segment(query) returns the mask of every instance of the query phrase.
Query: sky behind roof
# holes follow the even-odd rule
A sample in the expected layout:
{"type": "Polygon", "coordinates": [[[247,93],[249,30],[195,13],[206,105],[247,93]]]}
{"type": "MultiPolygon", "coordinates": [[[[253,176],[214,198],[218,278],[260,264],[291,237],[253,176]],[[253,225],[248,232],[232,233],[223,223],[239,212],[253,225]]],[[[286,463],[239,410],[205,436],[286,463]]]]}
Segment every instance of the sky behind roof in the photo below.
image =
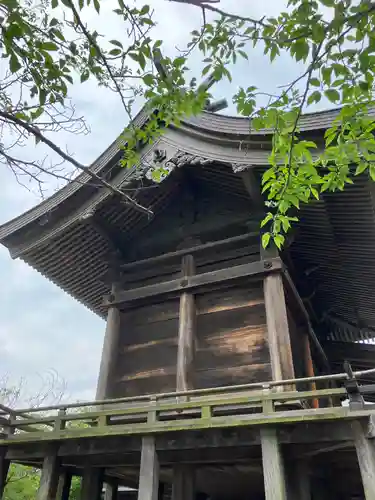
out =
{"type": "MultiPolygon", "coordinates": [[[[66,398],[73,400],[94,398],[105,325],[103,321],[21,261],[12,261],[5,248],[0,247],[0,273],[2,284],[0,291],[0,379],[6,375],[16,381],[23,377],[28,381],[24,392],[32,392],[38,389],[50,372],[56,372],[67,382],[66,398]]],[[[73,88],[72,97],[78,113],[84,115],[91,130],[90,134],[77,136],[61,133],[53,137],[56,143],[65,148],[80,161],[89,165],[114,140],[126,123],[127,119],[115,94],[97,87],[91,81],[73,88]]],[[[298,73],[299,68],[286,57],[282,57],[271,65],[260,50],[253,50],[248,61],[242,60],[232,71],[233,83],[221,83],[212,90],[216,98],[227,97],[229,101],[238,86],[256,85],[266,92],[274,90],[276,86],[290,82],[298,73]]],[[[158,22],[158,37],[163,38],[170,52],[174,53],[188,41],[190,31],[200,25],[200,12],[197,8],[161,0],[153,0],[153,4],[158,22]]],[[[11,172],[3,167],[0,172],[0,223],[5,222],[41,201],[35,185],[30,185],[30,192],[19,185],[11,172]]],[[[286,6],[283,0],[272,0],[268,2],[251,2],[247,0],[221,0],[220,8],[257,17],[276,13],[286,6]]],[[[123,28],[119,20],[115,22],[110,13],[116,2],[106,0],[102,5],[100,18],[93,12],[85,16],[89,24],[112,38],[123,39],[123,28]]],[[[41,147],[27,146],[22,153],[32,159],[43,158],[45,151],[41,147]]],[[[52,193],[60,183],[50,178],[47,192],[52,193]]],[[[198,58],[193,64],[193,70],[198,75],[201,67],[198,58]]],[[[234,106],[224,112],[235,113],[234,106]]]]}

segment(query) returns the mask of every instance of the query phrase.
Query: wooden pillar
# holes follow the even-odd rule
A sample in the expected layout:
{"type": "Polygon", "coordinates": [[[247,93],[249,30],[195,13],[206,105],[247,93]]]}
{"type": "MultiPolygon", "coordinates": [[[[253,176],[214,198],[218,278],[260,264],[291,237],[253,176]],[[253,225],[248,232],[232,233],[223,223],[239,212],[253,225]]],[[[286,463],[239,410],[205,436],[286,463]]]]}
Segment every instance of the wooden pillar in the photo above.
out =
{"type": "Polygon", "coordinates": [[[82,479],[81,490],[81,500],[100,500],[102,491],[104,470],[101,468],[96,468],[89,466],[84,468],[82,479]]]}
{"type": "Polygon", "coordinates": [[[301,459],[293,460],[287,467],[287,500],[311,500],[311,486],[309,472],[309,465],[307,460],[301,459]]]}
{"type": "Polygon", "coordinates": [[[37,494],[37,500],[55,500],[57,490],[59,473],[59,467],[57,455],[55,452],[51,452],[44,458],[42,471],[41,475],[39,488],[37,494]]]}
{"type": "Polygon", "coordinates": [[[284,466],[278,439],[276,428],[268,427],[269,426],[260,429],[262,455],[263,471],[265,491],[265,500],[287,500],[285,475],[284,466]]]}
{"type": "MultiPolygon", "coordinates": [[[[110,396],[110,387],[111,375],[117,351],[120,332],[120,320],[121,316],[118,307],[109,307],[107,315],[107,321],[104,340],[103,344],[101,361],[96,396],[96,400],[103,400],[110,396]]],[[[112,293],[115,294],[118,290],[118,285],[114,284],[112,287],[112,293]]]]}
{"type": "Polygon", "coordinates": [[[155,438],[152,436],[144,436],[142,439],[141,462],[140,467],[139,481],[138,496],[138,500],[158,500],[159,478],[159,465],[155,443],[155,438]]]}
{"type": "Polygon", "coordinates": [[[351,426],[360,470],[366,500],[375,500],[375,447],[373,441],[366,436],[366,431],[362,422],[358,420],[352,422],[351,426]]]}
{"type": "MultiPolygon", "coordinates": [[[[176,385],[177,391],[184,391],[193,388],[194,353],[196,316],[195,305],[195,299],[193,293],[182,293],[180,299],[179,323],[178,340],[177,367],[177,374],[176,385]]],[[[195,273],[194,259],[192,255],[188,255],[183,258],[182,265],[182,271],[183,277],[187,278],[195,273]]]]}
{"type": "Polygon", "coordinates": [[[105,488],[104,500],[117,500],[118,490],[118,484],[116,480],[106,483],[105,488]]]}
{"type": "Polygon", "coordinates": [[[173,469],[172,500],[195,500],[195,473],[194,468],[188,465],[184,464],[176,464],[173,469]]]}
{"type": "Polygon", "coordinates": [[[69,500],[70,491],[72,480],[72,473],[69,471],[63,470],[65,471],[60,472],[58,483],[56,498],[56,500],[69,500]]]}
{"type": "Polygon", "coordinates": [[[0,499],[4,498],[3,497],[4,490],[6,486],[7,482],[7,477],[10,465],[10,461],[5,458],[6,452],[6,448],[4,448],[0,450],[0,499]]]}
{"type": "MultiPolygon", "coordinates": [[[[280,380],[293,379],[295,376],[288,322],[286,305],[282,277],[281,273],[274,273],[266,275],[263,282],[266,316],[272,375],[273,380],[280,380]]],[[[268,258],[277,257],[278,253],[276,249],[265,250],[261,248],[261,257],[264,261],[268,258]]]]}

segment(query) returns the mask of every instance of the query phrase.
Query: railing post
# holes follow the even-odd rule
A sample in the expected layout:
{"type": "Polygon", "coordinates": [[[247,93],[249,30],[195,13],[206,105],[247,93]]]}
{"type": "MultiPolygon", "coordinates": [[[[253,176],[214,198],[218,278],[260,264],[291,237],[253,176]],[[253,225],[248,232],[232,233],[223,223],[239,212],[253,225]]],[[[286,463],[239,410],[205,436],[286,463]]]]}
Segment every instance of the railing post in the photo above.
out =
{"type": "Polygon", "coordinates": [[[141,460],[139,477],[138,500],[158,500],[159,476],[159,463],[155,443],[155,436],[143,436],[142,441],[141,460]]]}
{"type": "Polygon", "coordinates": [[[39,488],[37,494],[37,500],[54,500],[56,496],[58,481],[59,467],[57,455],[55,450],[49,453],[44,459],[39,488]]]}
{"type": "Polygon", "coordinates": [[[5,458],[6,456],[6,448],[4,447],[0,449],[0,499],[4,498],[3,497],[4,490],[7,483],[7,477],[10,465],[10,461],[5,458]]]}

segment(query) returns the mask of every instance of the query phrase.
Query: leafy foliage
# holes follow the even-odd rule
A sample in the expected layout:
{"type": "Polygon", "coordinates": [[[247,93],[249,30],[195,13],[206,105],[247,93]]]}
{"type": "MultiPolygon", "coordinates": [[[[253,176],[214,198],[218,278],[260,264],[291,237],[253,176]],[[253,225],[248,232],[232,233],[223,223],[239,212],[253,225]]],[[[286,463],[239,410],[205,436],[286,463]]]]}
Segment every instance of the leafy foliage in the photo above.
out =
{"type": "MultiPolygon", "coordinates": [[[[273,131],[272,150],[269,157],[269,167],[263,177],[262,186],[269,210],[262,224],[264,228],[263,244],[267,246],[272,240],[280,248],[291,225],[297,220],[298,208],[303,204],[319,198],[326,191],[343,190],[358,175],[364,174],[375,180],[375,160],[374,121],[368,109],[374,104],[375,33],[375,3],[368,0],[289,0],[287,8],[275,17],[253,18],[224,11],[208,0],[173,0],[193,5],[202,11],[202,25],[192,32],[190,43],[174,57],[162,55],[167,41],[153,38],[154,19],[150,5],[134,7],[123,0],[119,0],[113,14],[120,17],[126,27],[124,40],[106,40],[84,23],[81,17],[86,9],[94,9],[100,14],[101,0],[78,0],[78,5],[72,0],[46,0],[36,9],[17,0],[0,0],[3,16],[1,46],[8,69],[8,79],[16,78],[17,85],[27,88],[28,100],[15,103],[5,85],[0,89],[1,117],[10,126],[15,127],[43,142],[79,169],[88,171],[86,167],[74,161],[44,135],[39,126],[52,106],[66,107],[70,88],[73,82],[93,79],[115,91],[128,115],[130,123],[124,132],[125,147],[122,163],[127,168],[139,164],[140,145],[154,142],[170,124],[178,125],[183,116],[200,114],[209,97],[209,85],[198,85],[195,78],[191,79],[189,68],[193,57],[199,57],[203,64],[202,77],[208,77],[212,83],[231,78],[231,69],[240,58],[251,60],[253,48],[259,45],[271,63],[286,54],[302,68],[300,76],[267,96],[250,81],[248,87],[239,89],[233,97],[238,113],[250,119],[250,132],[266,128],[273,131]],[[299,130],[301,113],[320,102],[341,107],[332,126],[327,130],[323,141],[313,142],[305,139],[299,130]],[[131,121],[137,97],[148,101],[149,119],[145,126],[138,127],[131,121]]],[[[0,152],[8,164],[15,161],[4,148],[0,152]]],[[[156,166],[155,178],[162,177],[156,166]]],[[[134,202],[128,195],[127,202],[134,202]]]]}

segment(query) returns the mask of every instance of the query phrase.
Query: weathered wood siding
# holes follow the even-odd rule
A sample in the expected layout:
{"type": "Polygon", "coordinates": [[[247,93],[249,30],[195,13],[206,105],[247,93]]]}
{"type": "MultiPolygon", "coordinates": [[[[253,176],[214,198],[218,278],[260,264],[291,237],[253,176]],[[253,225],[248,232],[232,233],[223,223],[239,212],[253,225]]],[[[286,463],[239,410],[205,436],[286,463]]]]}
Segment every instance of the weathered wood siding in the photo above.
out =
{"type": "Polygon", "coordinates": [[[179,302],[177,298],[157,304],[140,307],[123,313],[121,317],[121,337],[116,365],[113,396],[117,397],[151,393],[174,391],[176,386],[176,369],[179,302]]]}
{"type": "MultiPolygon", "coordinates": [[[[268,380],[271,376],[262,281],[254,281],[245,279],[231,287],[211,288],[206,292],[195,295],[196,327],[193,386],[199,388],[268,380]]],[[[179,316],[179,298],[164,300],[154,298],[153,303],[122,311],[120,340],[114,375],[112,396],[121,396],[172,391],[176,390],[176,374],[179,316]]],[[[195,193],[194,201],[187,203],[182,197],[132,239],[129,249],[129,261],[143,259],[184,248],[248,233],[251,220],[248,201],[223,195],[198,189],[195,193]]],[[[213,249],[194,255],[194,260],[196,275],[259,260],[259,239],[257,234],[245,240],[228,245],[218,251],[213,249]]],[[[163,282],[181,277],[181,257],[152,267],[143,267],[127,272],[122,285],[123,289],[130,289],[163,282]]]]}
{"type": "Polygon", "coordinates": [[[244,286],[219,289],[208,293],[197,296],[197,341],[196,364],[196,386],[200,388],[215,386],[237,384],[268,380],[271,378],[271,372],[268,347],[266,338],[267,334],[263,293],[262,287],[259,282],[251,282],[244,286]]]}

